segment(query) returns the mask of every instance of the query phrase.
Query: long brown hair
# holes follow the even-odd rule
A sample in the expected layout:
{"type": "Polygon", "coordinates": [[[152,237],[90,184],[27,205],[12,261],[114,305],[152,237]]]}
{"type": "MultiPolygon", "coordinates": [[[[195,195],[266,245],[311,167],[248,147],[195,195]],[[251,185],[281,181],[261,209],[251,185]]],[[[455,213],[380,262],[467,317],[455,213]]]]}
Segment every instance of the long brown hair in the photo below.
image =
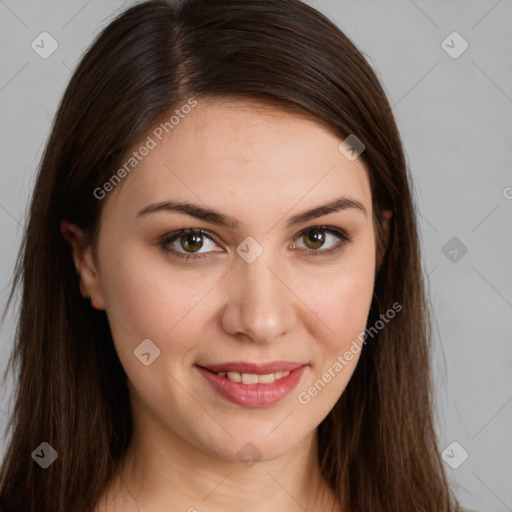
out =
{"type": "Polygon", "coordinates": [[[0,509],[12,512],[91,510],[118,469],[131,437],[130,407],[125,373],[116,354],[105,312],[92,309],[80,296],[78,279],[69,247],[58,229],[62,218],[80,225],[95,241],[103,202],[92,193],[117,170],[127,152],[167,115],[192,97],[258,100],[314,118],[343,138],[353,133],[366,147],[361,156],[368,170],[377,230],[381,223],[383,209],[393,210],[388,248],[383,248],[381,231],[377,232],[379,264],[368,324],[372,325],[396,302],[403,310],[366,344],[351,380],[335,407],[318,427],[319,459],[322,473],[347,512],[452,512],[457,504],[449,488],[441,460],[434,427],[430,365],[430,327],[423,282],[411,184],[400,139],[390,107],[378,79],[358,49],[329,19],[299,0],[207,0],[171,1],[153,0],[128,8],[103,30],[81,60],[63,96],[42,158],[6,312],[17,289],[22,289],[20,314],[10,366],[17,380],[14,408],[9,426],[11,435],[1,472],[0,509]],[[33,462],[30,452],[46,441],[58,452],[58,461],[45,470],[33,462]]]}

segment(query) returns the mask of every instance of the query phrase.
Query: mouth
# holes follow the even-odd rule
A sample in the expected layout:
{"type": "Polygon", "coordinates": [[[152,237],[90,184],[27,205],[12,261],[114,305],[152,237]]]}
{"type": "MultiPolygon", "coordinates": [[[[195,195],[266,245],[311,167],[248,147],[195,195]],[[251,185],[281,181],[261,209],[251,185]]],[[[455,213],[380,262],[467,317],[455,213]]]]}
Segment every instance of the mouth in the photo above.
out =
{"type": "Polygon", "coordinates": [[[304,364],[279,361],[264,364],[246,363],[226,363],[204,366],[196,365],[195,367],[218,394],[236,404],[251,407],[261,407],[275,404],[291,392],[298,383],[306,367],[304,364]]]}

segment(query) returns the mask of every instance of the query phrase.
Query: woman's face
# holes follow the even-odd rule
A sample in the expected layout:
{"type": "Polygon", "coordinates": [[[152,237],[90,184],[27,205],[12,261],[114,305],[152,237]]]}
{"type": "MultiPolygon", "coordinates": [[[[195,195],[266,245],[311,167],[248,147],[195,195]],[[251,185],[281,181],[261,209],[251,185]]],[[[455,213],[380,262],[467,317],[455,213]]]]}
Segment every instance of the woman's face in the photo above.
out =
{"type": "Polygon", "coordinates": [[[370,186],[361,158],[351,161],[337,148],[342,140],[314,121],[242,101],[199,102],[160,139],[153,133],[137,147],[137,165],[104,199],[94,272],[82,275],[82,282],[95,303],[106,310],[118,354],[128,376],[135,422],[148,435],[161,436],[226,460],[241,460],[248,455],[268,461],[286,453],[312,433],[339,399],[357,364],[361,344],[357,337],[365,329],[374,285],[375,247],[370,186]],[[184,227],[199,231],[186,235],[173,235],[184,227]],[[341,199],[338,209],[321,210],[328,204],[341,199]],[[144,144],[151,149],[138,151],[144,144]]]}

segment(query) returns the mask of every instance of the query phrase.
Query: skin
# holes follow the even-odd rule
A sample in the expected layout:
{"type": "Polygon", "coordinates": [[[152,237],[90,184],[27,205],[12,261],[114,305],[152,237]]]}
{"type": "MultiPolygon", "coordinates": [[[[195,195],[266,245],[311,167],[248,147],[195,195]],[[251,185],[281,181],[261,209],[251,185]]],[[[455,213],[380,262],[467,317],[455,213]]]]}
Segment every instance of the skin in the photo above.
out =
{"type": "MultiPolygon", "coordinates": [[[[71,247],[83,294],[91,296],[95,307],[105,310],[119,356],[128,376],[133,420],[133,439],[122,466],[122,478],[116,478],[98,503],[97,511],[254,511],[340,510],[318,469],[316,429],[342,394],[357,364],[359,353],[306,405],[299,402],[298,393],[309,389],[365,329],[374,285],[376,251],[369,180],[361,159],[350,161],[337,149],[341,139],[317,121],[245,101],[201,101],[138,165],[104,200],[96,256],[80,228],[64,220],[60,229],[71,247]],[[232,361],[268,362],[277,360],[297,361],[308,365],[294,391],[272,406],[250,408],[237,405],[220,396],[198,372],[194,365],[232,361]],[[218,211],[239,221],[239,229],[227,228],[180,213],[160,211],[137,218],[137,212],[149,204],[172,200],[186,201],[218,211]],[[203,246],[192,246],[205,258],[186,261],[167,253],[158,242],[165,235],[183,228],[207,229],[215,236],[201,238],[203,246]],[[286,221],[295,214],[326,203],[343,194],[362,203],[367,213],[351,207],[287,228],[286,221]],[[305,256],[337,245],[339,237],[324,230],[325,243],[315,250],[314,237],[300,232],[322,224],[343,230],[353,238],[332,255],[305,256]],[[160,355],[149,367],[142,364],[132,351],[147,338],[160,348],[160,355]],[[263,253],[251,264],[240,257],[235,249],[250,235],[263,247],[263,253]],[[236,453],[249,442],[257,447],[262,456],[251,468],[241,462],[236,453]]],[[[187,255],[179,238],[168,245],[187,255]]],[[[387,233],[390,213],[386,212],[383,228],[387,233]]]]}

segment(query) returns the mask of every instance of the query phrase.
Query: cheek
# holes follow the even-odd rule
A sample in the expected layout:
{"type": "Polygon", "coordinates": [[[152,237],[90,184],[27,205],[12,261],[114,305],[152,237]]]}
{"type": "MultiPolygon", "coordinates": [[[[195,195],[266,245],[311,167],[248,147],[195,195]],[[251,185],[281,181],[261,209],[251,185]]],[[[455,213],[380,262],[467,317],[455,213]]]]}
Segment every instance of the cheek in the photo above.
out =
{"type": "Polygon", "coordinates": [[[342,351],[365,329],[373,294],[375,273],[375,248],[372,237],[368,236],[357,241],[358,246],[345,257],[332,270],[316,277],[316,284],[309,296],[308,305],[314,313],[317,318],[322,320],[323,328],[318,331],[318,324],[314,338],[322,343],[324,352],[331,354],[342,351]],[[318,332],[324,333],[320,338],[318,332]]]}
{"type": "Polygon", "coordinates": [[[116,243],[104,245],[104,263],[102,267],[102,287],[111,328],[118,351],[126,353],[129,361],[134,349],[145,339],[150,339],[163,351],[172,353],[171,359],[177,364],[190,347],[187,340],[194,338],[194,331],[200,327],[196,322],[191,322],[194,309],[200,300],[214,284],[214,277],[205,270],[204,275],[192,274],[183,269],[171,265],[153,249],[149,251],[132,250],[128,247],[123,250],[113,250],[121,246],[116,243]]]}
{"type": "Polygon", "coordinates": [[[372,298],[373,286],[373,279],[355,279],[350,276],[345,279],[341,279],[337,282],[332,283],[328,291],[328,295],[325,299],[319,298],[315,308],[322,312],[322,320],[329,326],[329,331],[322,337],[317,335],[315,339],[319,347],[318,353],[322,354],[319,369],[320,373],[332,367],[339,357],[352,350],[344,364],[351,372],[355,367],[360,354],[361,336],[365,329],[372,298]]]}
{"type": "Polygon", "coordinates": [[[305,384],[298,390],[297,397],[298,402],[316,413],[317,417],[325,417],[335,404],[345,389],[355,369],[363,349],[362,334],[365,330],[372,299],[374,284],[375,264],[373,239],[360,240],[357,248],[332,272],[324,275],[318,280],[308,304],[314,314],[310,313],[308,328],[315,343],[314,357],[310,375],[305,384]]]}
{"type": "Polygon", "coordinates": [[[325,320],[333,332],[330,337],[325,338],[327,350],[339,352],[365,328],[371,302],[373,290],[373,280],[367,276],[356,277],[351,275],[341,279],[337,282],[333,282],[329,290],[329,297],[319,303],[319,308],[324,312],[325,320]]]}

